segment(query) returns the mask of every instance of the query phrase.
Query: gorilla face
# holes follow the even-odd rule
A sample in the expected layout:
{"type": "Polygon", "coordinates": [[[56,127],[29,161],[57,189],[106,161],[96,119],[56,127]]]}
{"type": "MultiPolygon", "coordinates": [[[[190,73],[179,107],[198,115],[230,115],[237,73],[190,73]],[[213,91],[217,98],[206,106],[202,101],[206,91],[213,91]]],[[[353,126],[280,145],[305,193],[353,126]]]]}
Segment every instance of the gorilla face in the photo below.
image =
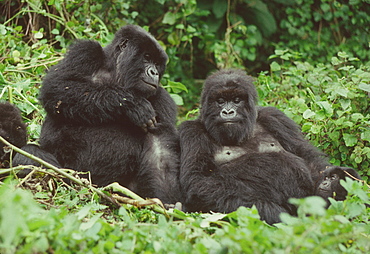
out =
{"type": "Polygon", "coordinates": [[[201,119],[210,135],[221,145],[237,145],[252,136],[254,127],[256,122],[256,113],[255,102],[257,95],[251,79],[242,72],[235,76],[235,72],[229,72],[225,71],[220,73],[216,76],[210,76],[205,84],[202,96],[202,100],[201,119]]]}
{"type": "Polygon", "coordinates": [[[336,200],[345,200],[347,193],[346,189],[339,183],[342,178],[343,180],[347,177],[351,177],[355,179],[360,179],[359,175],[354,169],[343,167],[333,166],[326,169],[322,172],[322,177],[319,185],[317,189],[317,193],[316,194],[326,199],[330,197],[334,198],[336,200]]]}
{"type": "Polygon", "coordinates": [[[125,26],[115,34],[115,38],[111,44],[105,48],[106,54],[114,59],[115,65],[114,67],[116,74],[117,83],[139,95],[143,96],[147,98],[155,94],[157,89],[159,86],[159,82],[164,73],[168,56],[155,39],[143,29],[137,26],[125,26]]]}

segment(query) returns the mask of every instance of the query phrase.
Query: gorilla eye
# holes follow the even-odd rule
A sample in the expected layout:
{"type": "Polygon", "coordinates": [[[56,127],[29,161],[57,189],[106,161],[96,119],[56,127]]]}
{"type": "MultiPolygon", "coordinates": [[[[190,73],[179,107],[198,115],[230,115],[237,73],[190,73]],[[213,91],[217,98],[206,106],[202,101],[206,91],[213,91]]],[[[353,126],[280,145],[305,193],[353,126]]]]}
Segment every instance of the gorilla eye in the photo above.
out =
{"type": "Polygon", "coordinates": [[[126,48],[128,40],[129,39],[125,39],[124,41],[119,44],[119,47],[122,52],[124,48],[126,48]]]}
{"type": "Polygon", "coordinates": [[[145,55],[144,53],[144,58],[149,61],[151,58],[150,54],[146,53],[145,55]]]}
{"type": "Polygon", "coordinates": [[[236,105],[237,104],[241,102],[241,98],[237,97],[236,98],[235,97],[233,101],[236,105]]]}
{"type": "Polygon", "coordinates": [[[220,104],[220,105],[225,103],[225,99],[223,98],[219,98],[215,101],[219,104],[220,104]]]}
{"type": "Polygon", "coordinates": [[[333,174],[331,177],[331,180],[334,180],[338,178],[338,175],[337,174],[333,174]]]}

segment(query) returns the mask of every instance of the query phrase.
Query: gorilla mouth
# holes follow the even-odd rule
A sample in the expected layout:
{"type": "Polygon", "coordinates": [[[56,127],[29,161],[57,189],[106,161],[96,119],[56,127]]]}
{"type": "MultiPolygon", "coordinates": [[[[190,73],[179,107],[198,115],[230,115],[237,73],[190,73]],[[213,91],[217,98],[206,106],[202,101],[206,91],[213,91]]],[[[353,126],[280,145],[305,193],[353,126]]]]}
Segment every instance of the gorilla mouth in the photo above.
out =
{"type": "Polygon", "coordinates": [[[226,120],[220,123],[223,123],[221,124],[230,125],[237,124],[240,122],[237,120],[226,120]]]}
{"type": "Polygon", "coordinates": [[[325,194],[329,194],[330,193],[331,195],[331,191],[323,188],[319,188],[319,192],[320,191],[325,194]]]}
{"type": "Polygon", "coordinates": [[[151,83],[143,79],[142,81],[146,84],[150,86],[148,87],[154,88],[152,89],[157,89],[157,85],[153,83],[151,83]]]}

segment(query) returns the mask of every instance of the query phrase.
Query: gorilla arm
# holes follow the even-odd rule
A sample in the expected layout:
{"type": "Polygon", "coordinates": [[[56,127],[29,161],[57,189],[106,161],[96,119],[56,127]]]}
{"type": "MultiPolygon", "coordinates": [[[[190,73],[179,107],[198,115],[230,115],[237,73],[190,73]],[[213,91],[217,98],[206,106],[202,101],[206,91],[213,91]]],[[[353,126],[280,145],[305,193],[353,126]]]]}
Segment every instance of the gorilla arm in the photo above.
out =
{"type": "Polygon", "coordinates": [[[97,124],[111,122],[126,117],[136,125],[143,126],[155,116],[153,107],[147,99],[137,96],[119,86],[116,82],[114,76],[114,71],[107,67],[107,60],[102,47],[97,42],[84,40],[76,42],[69,50],[65,58],[50,70],[44,79],[41,90],[40,99],[47,113],[55,119],[66,120],[70,122],[93,124],[97,124]]]}
{"type": "Polygon", "coordinates": [[[267,132],[274,136],[284,148],[287,151],[303,159],[311,172],[314,183],[320,178],[320,172],[330,165],[325,154],[305,140],[299,126],[282,112],[275,108],[271,107],[259,108],[257,121],[267,132]]]}
{"type": "Polygon", "coordinates": [[[267,178],[263,178],[257,175],[253,176],[246,175],[243,162],[239,158],[228,166],[219,166],[215,163],[214,156],[216,147],[200,122],[196,120],[182,123],[179,129],[181,146],[181,157],[180,182],[185,198],[184,206],[186,211],[191,212],[199,211],[206,212],[212,211],[217,212],[231,212],[242,206],[250,207],[255,204],[259,211],[261,218],[271,224],[280,221],[279,216],[280,212],[288,212],[291,210],[280,205],[282,202],[278,191],[262,188],[257,192],[253,189],[256,184],[261,186],[266,185],[270,186],[267,178]]]}

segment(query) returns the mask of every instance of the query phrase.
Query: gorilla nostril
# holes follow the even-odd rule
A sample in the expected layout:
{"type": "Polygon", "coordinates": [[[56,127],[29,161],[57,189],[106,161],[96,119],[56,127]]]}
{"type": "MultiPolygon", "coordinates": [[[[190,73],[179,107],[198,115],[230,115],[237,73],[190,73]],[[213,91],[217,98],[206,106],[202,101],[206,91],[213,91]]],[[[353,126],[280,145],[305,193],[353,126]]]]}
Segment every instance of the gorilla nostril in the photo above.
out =
{"type": "Polygon", "coordinates": [[[223,109],[221,112],[221,117],[226,118],[232,118],[236,116],[236,111],[233,109],[223,109]]]}
{"type": "Polygon", "coordinates": [[[148,68],[147,71],[148,76],[152,77],[157,76],[159,76],[159,74],[157,70],[155,69],[157,68],[155,68],[151,66],[151,67],[148,68]]]}

